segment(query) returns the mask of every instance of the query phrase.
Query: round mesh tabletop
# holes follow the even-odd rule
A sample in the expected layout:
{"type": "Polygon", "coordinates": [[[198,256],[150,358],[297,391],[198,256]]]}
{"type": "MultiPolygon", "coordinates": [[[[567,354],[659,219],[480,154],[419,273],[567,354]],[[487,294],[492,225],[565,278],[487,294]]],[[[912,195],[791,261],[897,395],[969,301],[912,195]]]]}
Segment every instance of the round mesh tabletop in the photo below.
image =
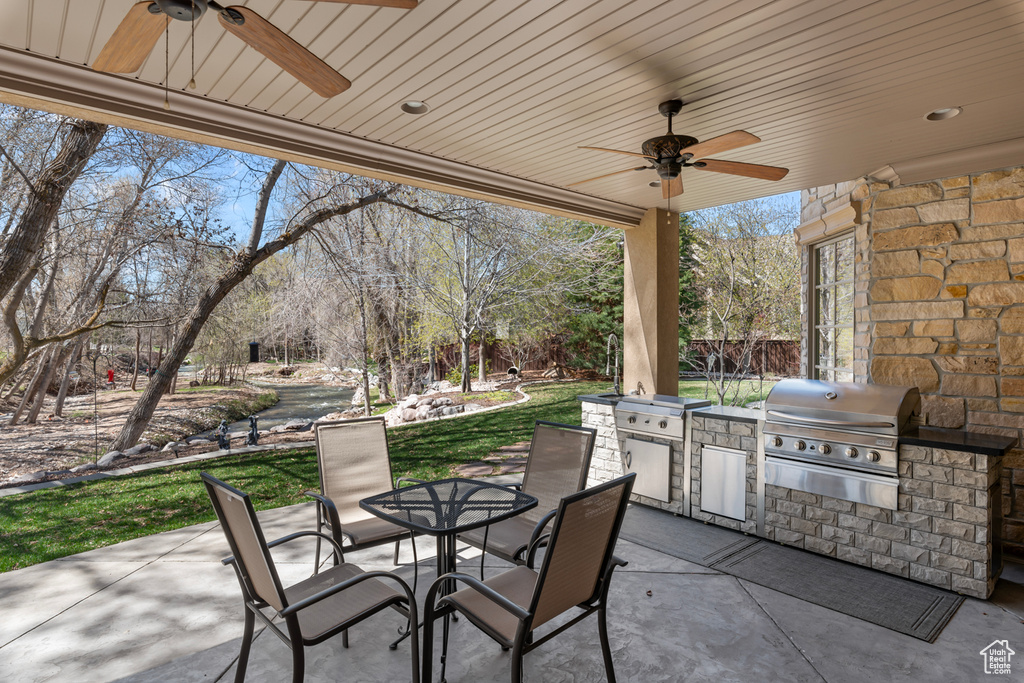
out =
{"type": "Polygon", "coordinates": [[[535,497],[507,487],[481,481],[455,478],[415,485],[368,497],[360,501],[360,507],[378,516],[410,529],[431,535],[452,534],[493,523],[534,507],[539,503],[535,497]]]}

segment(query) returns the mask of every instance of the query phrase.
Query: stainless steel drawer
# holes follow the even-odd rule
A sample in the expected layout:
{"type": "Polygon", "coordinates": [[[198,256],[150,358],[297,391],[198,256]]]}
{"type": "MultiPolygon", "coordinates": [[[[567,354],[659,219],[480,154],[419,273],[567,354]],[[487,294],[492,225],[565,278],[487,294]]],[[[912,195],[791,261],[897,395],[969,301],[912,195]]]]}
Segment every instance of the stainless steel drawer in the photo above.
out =
{"type": "Polygon", "coordinates": [[[742,451],[711,446],[703,446],[701,450],[701,474],[700,507],[702,511],[727,517],[745,522],[746,512],[745,500],[746,486],[746,453],[742,451]]]}
{"type": "Polygon", "coordinates": [[[765,484],[772,485],[862,503],[893,510],[897,509],[898,489],[898,478],[831,467],[767,456],[765,460],[765,484]]]}
{"type": "Polygon", "coordinates": [[[633,493],[670,503],[671,456],[671,445],[656,443],[635,439],[625,439],[622,452],[623,465],[627,474],[635,472],[637,476],[632,491],[633,493]]]}

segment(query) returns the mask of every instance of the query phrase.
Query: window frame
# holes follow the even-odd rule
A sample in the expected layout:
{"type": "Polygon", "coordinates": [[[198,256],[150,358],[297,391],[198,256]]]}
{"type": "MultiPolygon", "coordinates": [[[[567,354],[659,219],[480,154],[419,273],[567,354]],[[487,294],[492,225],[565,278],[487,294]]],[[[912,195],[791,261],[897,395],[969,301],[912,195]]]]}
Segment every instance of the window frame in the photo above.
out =
{"type": "MultiPolygon", "coordinates": [[[[855,296],[855,283],[856,279],[855,264],[856,243],[855,232],[850,230],[813,244],[809,245],[808,282],[809,301],[808,306],[808,377],[812,379],[821,379],[829,373],[835,378],[838,373],[849,374],[849,380],[830,379],[826,381],[855,381],[852,354],[850,360],[850,367],[821,364],[820,334],[823,329],[837,330],[848,329],[852,340],[855,333],[855,324],[856,310],[854,305],[850,306],[851,316],[846,324],[838,324],[838,298],[833,294],[833,316],[837,324],[827,325],[819,325],[819,292],[827,287],[835,292],[843,285],[851,284],[851,293],[855,296]],[[822,249],[847,240],[851,241],[851,248],[849,254],[851,261],[849,270],[851,275],[849,280],[835,280],[822,286],[820,276],[820,254],[822,249]]],[[[837,360],[837,354],[833,353],[832,359],[833,363],[837,360]]]]}

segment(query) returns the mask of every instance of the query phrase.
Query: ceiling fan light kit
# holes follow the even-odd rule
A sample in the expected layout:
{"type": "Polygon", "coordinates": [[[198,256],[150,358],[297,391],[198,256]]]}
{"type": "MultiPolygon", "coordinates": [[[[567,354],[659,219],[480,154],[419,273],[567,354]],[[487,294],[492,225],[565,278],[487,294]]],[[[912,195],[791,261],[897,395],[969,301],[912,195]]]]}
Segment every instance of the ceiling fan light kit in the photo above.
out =
{"type": "MultiPolygon", "coordinates": [[[[330,98],[350,88],[350,81],[274,25],[252,10],[243,6],[226,7],[213,0],[144,0],[133,5],[92,64],[94,70],[111,73],[134,73],[140,70],[160,37],[168,27],[171,19],[195,24],[209,10],[216,12],[221,25],[248,45],[321,96],[330,98]]],[[[417,7],[417,0],[323,0],[321,1],[410,9],[417,7]]]]}
{"type": "Polygon", "coordinates": [[[681,175],[683,168],[688,168],[768,180],[781,180],[789,171],[783,168],[720,160],[704,159],[709,156],[759,142],[759,138],[745,131],[738,130],[701,142],[693,136],[673,134],[672,119],[682,110],[683,100],[675,99],[660,103],[658,108],[660,113],[668,119],[668,130],[665,135],[652,138],[642,142],[640,153],[594,147],[583,147],[579,148],[642,157],[652,165],[613,172],[573,183],[569,187],[630,171],[655,170],[660,178],[663,198],[667,199],[684,193],[681,175]]]}

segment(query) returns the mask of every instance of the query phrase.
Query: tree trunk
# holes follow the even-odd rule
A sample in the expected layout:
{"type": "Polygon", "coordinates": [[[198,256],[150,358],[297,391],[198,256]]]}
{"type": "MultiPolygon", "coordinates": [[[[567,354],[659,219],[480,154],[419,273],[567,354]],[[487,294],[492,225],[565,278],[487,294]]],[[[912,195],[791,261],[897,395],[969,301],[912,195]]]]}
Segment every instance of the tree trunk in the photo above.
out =
{"type": "Polygon", "coordinates": [[[135,338],[135,357],[132,378],[130,383],[130,387],[133,392],[137,390],[136,386],[137,382],[139,368],[141,348],[141,329],[137,328],[135,338]]]}
{"type": "Polygon", "coordinates": [[[107,129],[107,125],[81,120],[69,121],[70,130],[62,145],[61,150],[49,165],[44,169],[35,183],[34,192],[30,192],[27,204],[17,225],[5,242],[0,255],[0,299],[4,298],[35,258],[47,230],[55,218],[65,195],[95,151],[107,129]]]}
{"type": "Polygon", "coordinates": [[[45,353],[39,359],[36,369],[31,382],[22,397],[17,408],[10,419],[8,425],[13,426],[17,424],[33,396],[37,391],[47,368],[49,354],[45,353]]]}
{"type": "Polygon", "coordinates": [[[486,344],[484,331],[481,328],[478,350],[478,381],[482,383],[486,381],[486,344]]]}
{"type": "Polygon", "coordinates": [[[77,341],[67,363],[61,385],[58,394],[53,414],[58,417],[62,416],[63,407],[69,387],[71,375],[78,362],[81,357],[85,341],[84,337],[77,341]]]}
{"type": "Polygon", "coordinates": [[[34,402],[26,418],[26,424],[35,424],[39,414],[43,406],[51,383],[58,367],[63,360],[63,357],[67,351],[67,347],[57,347],[55,346],[50,356],[50,360],[48,366],[36,395],[34,402]]]}
{"type": "Polygon", "coordinates": [[[470,365],[470,345],[469,334],[464,331],[461,340],[461,363],[462,367],[461,392],[466,393],[471,392],[470,365]]]}

